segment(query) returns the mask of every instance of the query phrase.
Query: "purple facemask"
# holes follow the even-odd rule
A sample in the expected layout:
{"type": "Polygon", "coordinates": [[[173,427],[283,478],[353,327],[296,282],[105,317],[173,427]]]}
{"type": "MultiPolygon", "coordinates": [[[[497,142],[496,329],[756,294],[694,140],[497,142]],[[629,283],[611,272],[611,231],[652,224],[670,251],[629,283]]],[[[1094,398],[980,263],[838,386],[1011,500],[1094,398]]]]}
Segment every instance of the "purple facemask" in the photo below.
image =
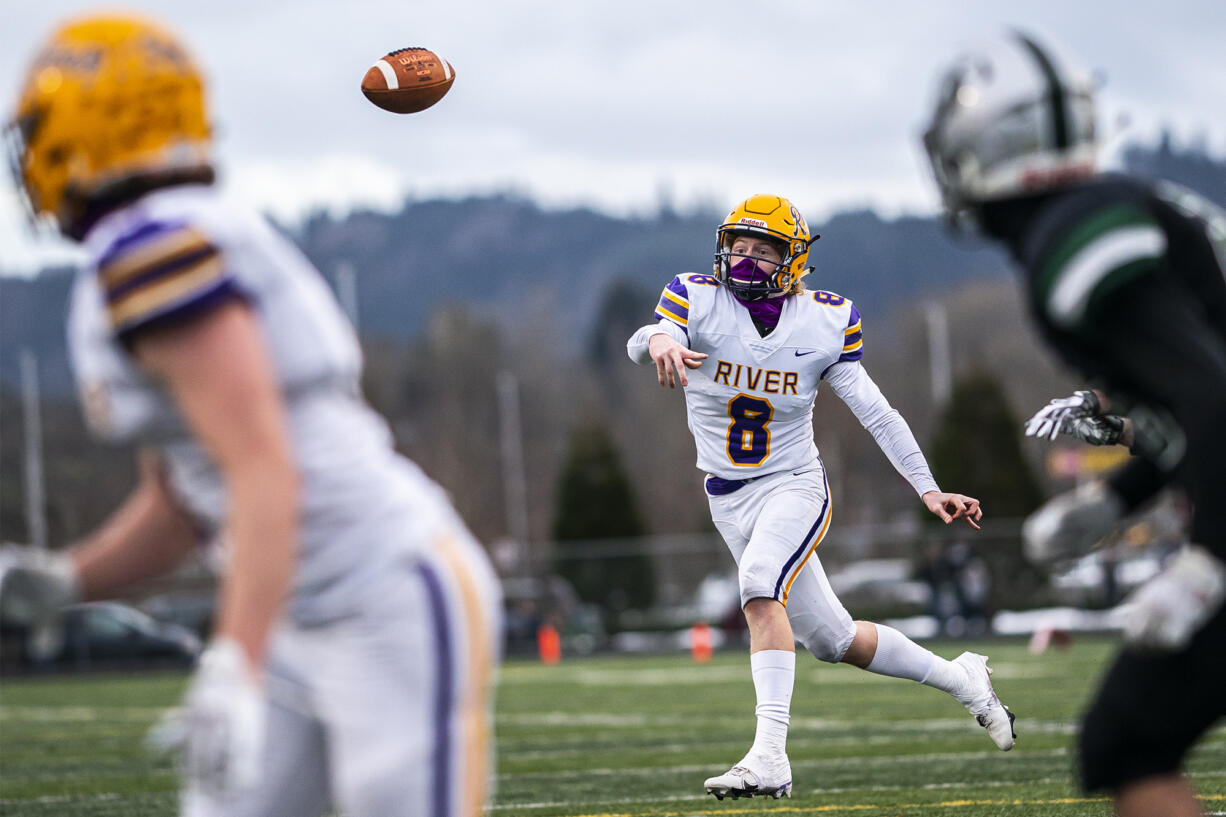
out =
{"type": "MultiPolygon", "coordinates": [[[[785,299],[782,295],[754,301],[745,300],[734,292],[733,294],[740,303],[747,308],[754,319],[771,329],[775,328],[779,321],[785,299]]],[[[769,282],[769,275],[758,267],[756,261],[750,258],[743,258],[729,268],[729,277],[736,279],[738,283],[755,284],[769,282]]]]}

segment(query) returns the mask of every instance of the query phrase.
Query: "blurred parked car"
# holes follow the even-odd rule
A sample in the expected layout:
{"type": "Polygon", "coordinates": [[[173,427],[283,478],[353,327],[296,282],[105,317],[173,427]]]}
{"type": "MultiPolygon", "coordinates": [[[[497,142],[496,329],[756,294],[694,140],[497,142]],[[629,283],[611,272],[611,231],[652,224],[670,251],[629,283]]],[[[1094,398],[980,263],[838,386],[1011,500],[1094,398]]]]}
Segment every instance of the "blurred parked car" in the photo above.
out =
{"type": "Polygon", "coordinates": [[[927,583],[914,579],[914,565],[910,559],[893,558],[889,559],[864,559],[851,562],[827,572],[830,585],[843,604],[850,610],[869,607],[921,608],[930,601],[931,590],[927,583]]]}
{"type": "Polygon", "coordinates": [[[170,591],[149,597],[139,602],[138,609],[160,622],[180,625],[194,633],[202,640],[206,640],[211,635],[217,604],[217,593],[215,588],[210,587],[203,589],[170,591]]]}
{"type": "Polygon", "coordinates": [[[537,631],[543,624],[550,624],[559,631],[563,654],[588,654],[608,647],[608,635],[599,606],[579,600],[573,586],[564,578],[557,574],[541,578],[515,578],[502,580],[505,622],[504,647],[507,655],[516,656],[536,655],[537,649],[537,631]]]}
{"type": "Polygon", "coordinates": [[[1081,557],[1059,566],[1051,575],[1052,593],[1060,603],[1076,606],[1111,607],[1119,603],[1123,597],[1161,571],[1164,553],[1156,549],[1140,551],[1115,545],[1099,548],[1081,557]]]}
{"type": "Polygon", "coordinates": [[[116,602],[95,602],[70,606],[64,610],[57,631],[39,636],[26,628],[9,625],[0,629],[0,669],[6,672],[55,671],[141,666],[188,667],[194,662],[202,647],[201,639],[187,627],[158,621],[132,607],[116,602]]]}

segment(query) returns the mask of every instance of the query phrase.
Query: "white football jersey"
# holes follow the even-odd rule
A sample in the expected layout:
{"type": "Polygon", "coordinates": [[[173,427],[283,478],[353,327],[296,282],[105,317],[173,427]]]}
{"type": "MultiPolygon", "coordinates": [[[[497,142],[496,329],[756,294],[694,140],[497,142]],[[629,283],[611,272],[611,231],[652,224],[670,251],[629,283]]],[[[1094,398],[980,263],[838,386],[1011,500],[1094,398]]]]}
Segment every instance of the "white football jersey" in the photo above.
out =
{"type": "Polygon", "coordinates": [[[454,516],[443,492],[414,465],[394,452],[387,425],[360,397],[361,352],[354,333],[316,269],[259,215],[223,203],[211,187],[186,186],[157,191],[103,217],[84,239],[92,262],[79,272],[72,291],[68,329],[74,372],[90,428],[104,439],[153,445],[160,450],[175,496],[210,537],[225,519],[225,483],[204,449],[192,438],[166,392],[137,367],[123,343],[128,334],[142,328],[183,320],[225,297],[246,299],[260,321],[286,406],[293,450],[301,480],[300,554],[289,612],[300,623],[320,622],[351,614],[371,580],[422,542],[407,531],[420,530],[422,519],[454,516]]]}
{"type": "Polygon", "coordinates": [[[786,297],[778,326],[765,337],[760,336],[747,309],[711,275],[687,274],[676,277],[665,287],[654,316],[674,324],[685,333],[690,349],[709,355],[700,368],[688,372],[689,384],[685,391],[689,427],[696,441],[698,468],[722,479],[745,479],[810,465],[818,456],[812,425],[813,405],[824,373],[837,362],[860,360],[863,345],[859,312],[849,299],[821,290],[786,297]]]}

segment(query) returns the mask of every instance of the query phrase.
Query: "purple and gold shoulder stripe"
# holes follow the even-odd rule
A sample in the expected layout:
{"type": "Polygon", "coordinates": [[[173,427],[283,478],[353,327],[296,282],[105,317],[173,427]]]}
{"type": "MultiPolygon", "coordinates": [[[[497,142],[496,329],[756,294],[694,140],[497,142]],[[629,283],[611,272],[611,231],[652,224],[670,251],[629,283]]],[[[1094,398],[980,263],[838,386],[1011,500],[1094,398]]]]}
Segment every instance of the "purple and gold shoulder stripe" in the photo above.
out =
{"type": "Polygon", "coordinates": [[[664,288],[654,314],[657,319],[669,320],[688,332],[689,306],[688,292],[684,283],[679,278],[675,278],[664,288]]]}
{"type": "Polygon", "coordinates": [[[863,354],[862,320],[857,307],[853,303],[848,325],[844,332],[844,343],[839,362],[860,360],[863,354]]]}
{"type": "Polygon", "coordinates": [[[233,291],[233,283],[226,273],[220,251],[206,236],[191,226],[179,223],[149,222],[117,239],[98,260],[97,270],[113,332],[120,336],[138,327],[185,310],[193,311],[233,291]]]}

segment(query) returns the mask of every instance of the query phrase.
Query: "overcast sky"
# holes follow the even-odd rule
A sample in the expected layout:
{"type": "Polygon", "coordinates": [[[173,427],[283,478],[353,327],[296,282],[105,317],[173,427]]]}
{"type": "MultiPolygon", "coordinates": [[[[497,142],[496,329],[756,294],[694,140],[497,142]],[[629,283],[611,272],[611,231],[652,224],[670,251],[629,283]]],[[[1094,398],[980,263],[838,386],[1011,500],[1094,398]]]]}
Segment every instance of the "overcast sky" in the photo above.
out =
{"type": "MultiPolygon", "coordinates": [[[[217,151],[227,191],[289,220],[318,206],[394,208],[403,198],[513,190],[552,207],[585,204],[613,213],[654,212],[663,190],[684,210],[704,203],[719,211],[753,192],[776,192],[791,197],[815,223],[836,209],[869,205],[888,215],[936,208],[916,143],[937,74],[961,41],[1013,24],[1060,41],[1106,79],[1099,105],[1109,131],[1126,114],[1129,138],[1150,139],[1168,122],[1183,142],[1199,139],[1216,155],[1226,156],[1226,4],[1220,0],[1026,0],[927,0],[920,2],[785,0],[627,0],[599,3],[582,0],[445,0],[431,3],[318,0],[211,0],[205,3],[127,0],[126,6],[156,16],[179,31],[207,73],[217,131],[217,151]],[[447,98],[422,114],[399,116],[376,109],[359,92],[359,82],[374,59],[400,46],[428,46],[454,65],[457,79],[447,98]]],[[[6,0],[0,35],[0,111],[8,119],[26,63],[58,22],[94,6],[65,0],[6,0]]],[[[0,272],[27,270],[49,256],[28,240],[8,178],[0,184],[0,272]]]]}

